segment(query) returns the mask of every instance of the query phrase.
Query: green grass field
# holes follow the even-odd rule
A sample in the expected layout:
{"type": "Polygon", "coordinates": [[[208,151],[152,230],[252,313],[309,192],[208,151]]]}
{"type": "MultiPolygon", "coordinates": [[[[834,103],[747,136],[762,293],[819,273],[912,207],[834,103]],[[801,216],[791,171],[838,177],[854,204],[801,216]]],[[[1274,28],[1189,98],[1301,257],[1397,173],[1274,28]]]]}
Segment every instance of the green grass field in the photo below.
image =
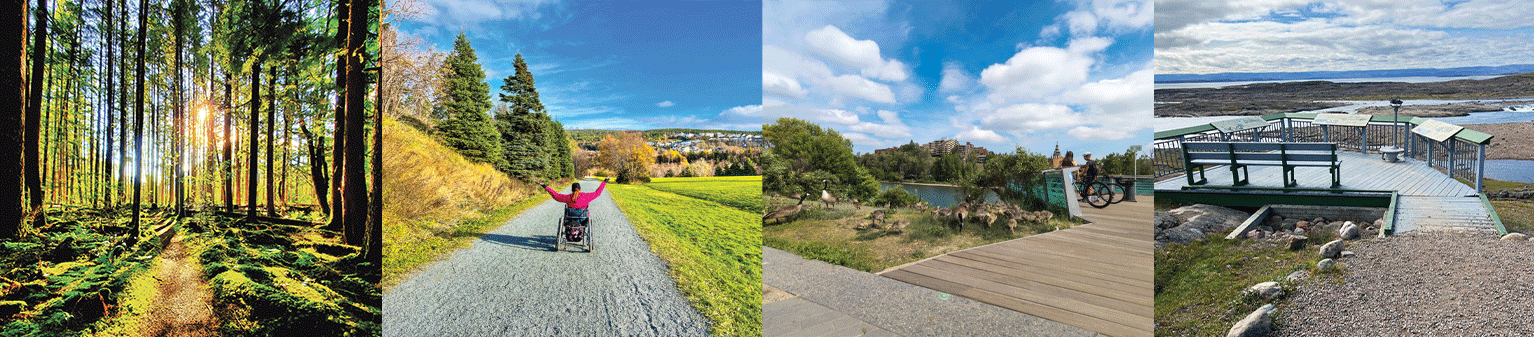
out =
{"type": "Polygon", "coordinates": [[[763,210],[763,205],[761,197],[761,176],[731,176],[729,177],[669,178],[655,178],[644,186],[658,190],[695,198],[712,201],[753,213],[761,214],[763,210]]]}
{"type": "Polygon", "coordinates": [[[715,336],[749,336],[761,334],[761,237],[760,214],[717,202],[664,191],[647,186],[654,184],[673,190],[689,191],[696,194],[716,188],[721,184],[731,184],[722,197],[701,194],[709,199],[733,199],[732,195],[754,189],[758,199],[760,194],[759,176],[754,187],[739,186],[731,178],[670,178],[644,185],[608,185],[617,204],[658,256],[669,262],[670,274],[692,306],[712,322],[711,331],[715,336]]]}

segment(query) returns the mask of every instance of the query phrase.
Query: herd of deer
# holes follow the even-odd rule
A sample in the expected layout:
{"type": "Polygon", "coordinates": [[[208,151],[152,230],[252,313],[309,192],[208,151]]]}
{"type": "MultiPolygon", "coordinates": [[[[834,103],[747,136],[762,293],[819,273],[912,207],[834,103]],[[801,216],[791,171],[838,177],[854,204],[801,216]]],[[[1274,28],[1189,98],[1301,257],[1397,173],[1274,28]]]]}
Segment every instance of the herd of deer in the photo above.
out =
{"type": "MultiPolygon", "coordinates": [[[[1052,219],[1053,213],[1046,211],[1025,211],[1015,205],[983,203],[973,204],[962,202],[950,208],[936,207],[929,206],[925,201],[905,206],[924,212],[931,212],[936,218],[948,220],[962,229],[965,224],[971,222],[978,222],[987,227],[1004,218],[1009,230],[1015,234],[1015,230],[1019,223],[1041,223],[1052,219]]],[[[808,195],[803,193],[794,193],[786,196],[798,200],[797,204],[778,208],[763,215],[763,223],[774,220],[781,222],[793,217],[809,207],[803,203],[808,195]]],[[[874,210],[866,219],[870,221],[865,225],[859,225],[860,228],[876,228],[882,226],[885,230],[898,232],[909,225],[909,221],[896,219],[892,224],[885,224],[886,213],[894,210],[874,210]]],[[[823,187],[820,198],[826,208],[834,207],[840,200],[823,187]]],[[[861,209],[861,202],[854,198],[848,198],[855,208],[861,209]]]]}

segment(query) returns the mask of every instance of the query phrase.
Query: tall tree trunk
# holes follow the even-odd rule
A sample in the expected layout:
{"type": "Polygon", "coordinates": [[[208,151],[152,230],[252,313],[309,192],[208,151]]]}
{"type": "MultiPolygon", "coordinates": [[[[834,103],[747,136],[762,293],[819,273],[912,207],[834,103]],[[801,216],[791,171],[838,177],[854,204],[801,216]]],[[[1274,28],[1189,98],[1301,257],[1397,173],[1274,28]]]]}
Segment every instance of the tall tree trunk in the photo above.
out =
{"type": "Polygon", "coordinates": [[[175,200],[176,214],[175,218],[179,221],[184,214],[184,167],[183,128],[186,124],[184,120],[185,112],[182,64],[183,60],[182,50],[184,30],[182,16],[182,8],[172,9],[175,36],[174,57],[175,89],[173,127],[173,165],[175,172],[172,195],[175,200]]]}
{"type": "Polygon", "coordinates": [[[269,103],[271,106],[267,108],[266,159],[266,168],[265,172],[266,182],[266,199],[267,213],[273,217],[279,217],[274,200],[274,179],[273,175],[274,149],[274,139],[276,100],[277,95],[275,81],[276,77],[275,73],[276,67],[274,66],[269,70],[268,77],[268,85],[270,93],[269,103]]]}
{"type": "MultiPolygon", "coordinates": [[[[0,67],[0,93],[22,104],[8,106],[4,108],[9,111],[0,114],[0,172],[21,172],[24,166],[24,120],[22,111],[9,110],[26,106],[28,97],[26,90],[28,84],[26,76],[27,7],[27,1],[16,1],[0,7],[0,32],[9,32],[0,35],[0,60],[18,63],[0,67]]],[[[23,187],[22,179],[13,175],[0,175],[0,238],[18,238],[25,212],[23,205],[23,187]]]]}
{"type": "Polygon", "coordinates": [[[322,147],[324,141],[322,137],[313,133],[305,124],[305,120],[300,119],[300,128],[306,140],[307,158],[309,162],[311,178],[313,185],[316,198],[322,209],[328,212],[331,208],[328,199],[329,187],[328,185],[329,179],[326,175],[327,170],[325,162],[324,153],[322,147]]]}
{"type": "Polygon", "coordinates": [[[259,146],[258,137],[260,133],[259,121],[260,109],[260,75],[262,68],[261,61],[258,56],[251,67],[250,129],[250,142],[248,163],[247,190],[249,210],[248,208],[247,218],[252,221],[256,217],[258,208],[257,181],[257,159],[259,155],[259,146]]]}
{"type": "MultiPolygon", "coordinates": [[[[282,111],[283,126],[282,131],[282,150],[283,154],[280,177],[279,187],[278,191],[280,200],[284,206],[290,205],[290,201],[288,191],[288,167],[292,165],[291,160],[291,121],[293,117],[289,115],[290,111],[282,111]]],[[[291,84],[293,75],[291,71],[287,71],[284,78],[286,83],[291,84]]],[[[297,90],[293,90],[293,102],[297,102],[297,90]]]]}
{"type": "MultiPolygon", "coordinates": [[[[365,229],[367,225],[367,211],[368,207],[367,186],[364,165],[364,126],[366,121],[364,111],[365,93],[364,60],[364,43],[368,35],[366,22],[369,9],[356,3],[365,4],[369,1],[346,0],[354,3],[349,6],[350,23],[347,36],[347,46],[345,55],[347,79],[345,92],[346,100],[346,139],[345,143],[349,145],[345,152],[346,156],[344,160],[346,173],[344,185],[345,195],[345,236],[347,244],[365,248],[365,229]]],[[[371,258],[373,253],[365,251],[365,256],[371,258]]]]}
{"type": "Polygon", "coordinates": [[[224,91],[225,95],[223,105],[224,114],[223,125],[222,150],[222,165],[220,166],[224,179],[223,189],[226,211],[233,212],[235,211],[234,207],[233,172],[232,144],[234,139],[231,128],[234,117],[232,102],[232,77],[226,68],[225,70],[224,91]]]}
{"type": "Polygon", "coordinates": [[[113,43],[115,42],[116,35],[113,29],[114,12],[113,7],[115,0],[108,0],[103,14],[105,15],[106,63],[107,78],[105,87],[106,91],[106,107],[105,117],[106,121],[105,140],[105,158],[102,170],[106,176],[104,199],[105,208],[114,208],[112,196],[114,192],[113,185],[115,177],[112,165],[114,146],[113,131],[115,127],[113,111],[115,104],[115,70],[117,59],[114,53],[113,43]]]}
{"type": "Polygon", "coordinates": [[[136,56],[136,97],[134,126],[135,139],[133,185],[134,185],[132,218],[130,226],[133,232],[130,242],[136,243],[141,234],[139,214],[141,209],[141,195],[143,159],[142,155],[143,147],[143,113],[145,97],[145,65],[147,17],[147,0],[140,0],[137,37],[138,41],[136,56]]]}
{"type": "MultiPolygon", "coordinates": [[[[367,234],[368,239],[365,253],[369,261],[373,261],[377,258],[381,258],[382,238],[382,156],[382,134],[384,129],[383,122],[385,104],[384,88],[384,77],[383,46],[381,42],[377,65],[377,78],[374,121],[372,155],[371,190],[370,217],[367,234]]],[[[379,30],[383,31],[383,4],[380,3],[379,18],[379,30]]]]}
{"type": "Polygon", "coordinates": [[[346,204],[341,197],[342,180],[344,176],[346,143],[346,129],[343,124],[346,119],[345,92],[347,83],[346,59],[347,35],[349,31],[351,0],[342,0],[337,2],[338,28],[336,38],[336,48],[343,50],[342,54],[337,56],[336,71],[336,84],[338,91],[336,96],[335,115],[336,119],[332,150],[331,198],[333,202],[330,213],[331,221],[329,225],[332,229],[339,230],[343,229],[343,220],[346,204]]]}
{"type": "Polygon", "coordinates": [[[30,202],[30,210],[36,219],[45,218],[39,216],[43,202],[43,192],[41,186],[41,172],[39,154],[42,98],[44,79],[44,69],[47,50],[46,43],[48,36],[47,30],[48,26],[47,1],[39,1],[35,19],[37,25],[34,36],[30,86],[31,91],[27,100],[27,107],[24,124],[26,128],[25,169],[24,174],[30,202]]]}

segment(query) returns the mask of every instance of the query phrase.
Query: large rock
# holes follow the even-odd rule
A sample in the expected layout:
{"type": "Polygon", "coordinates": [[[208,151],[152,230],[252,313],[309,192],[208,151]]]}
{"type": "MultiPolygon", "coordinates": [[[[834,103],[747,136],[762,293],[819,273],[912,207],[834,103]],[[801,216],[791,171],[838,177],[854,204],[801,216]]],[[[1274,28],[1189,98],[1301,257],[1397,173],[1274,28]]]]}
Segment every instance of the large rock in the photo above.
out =
{"type": "Polygon", "coordinates": [[[1253,230],[1248,232],[1244,235],[1249,239],[1258,240],[1264,238],[1265,232],[1261,230],[1253,230]]]}
{"type": "Polygon", "coordinates": [[[1283,290],[1279,283],[1270,281],[1271,282],[1265,282],[1259,283],[1248,288],[1244,293],[1250,296],[1258,296],[1264,299],[1272,299],[1283,295],[1283,290]]]}
{"type": "Polygon", "coordinates": [[[1304,280],[1309,277],[1310,273],[1306,270],[1298,270],[1291,273],[1284,278],[1285,281],[1291,283],[1297,283],[1304,280]]]}
{"type": "Polygon", "coordinates": [[[1342,240],[1335,240],[1325,244],[1320,248],[1319,253],[1321,257],[1326,258],[1335,258],[1340,257],[1340,252],[1344,249],[1342,240]]]}
{"type": "Polygon", "coordinates": [[[1322,271],[1331,269],[1335,267],[1335,260],[1328,258],[1327,259],[1323,259],[1317,263],[1317,270],[1322,271]]]}
{"type": "Polygon", "coordinates": [[[1207,234],[1193,228],[1187,228],[1180,226],[1174,228],[1162,231],[1161,236],[1157,238],[1157,242],[1172,243],[1187,243],[1206,239],[1207,234]]]}
{"type": "Polygon", "coordinates": [[[1289,250],[1300,250],[1304,249],[1307,243],[1308,237],[1300,235],[1293,235],[1288,238],[1287,246],[1289,250]]]}
{"type": "Polygon", "coordinates": [[[1528,236],[1524,234],[1520,233],[1509,233],[1501,238],[1501,240],[1505,241],[1526,240],[1530,240],[1528,236]]]}
{"type": "Polygon", "coordinates": [[[1171,216],[1166,212],[1155,212],[1154,217],[1156,228],[1161,229],[1166,229],[1176,227],[1178,223],[1175,218],[1171,216]]]}
{"type": "Polygon", "coordinates": [[[1272,304],[1266,304],[1251,313],[1232,327],[1227,334],[1227,337],[1258,337],[1267,336],[1272,330],[1270,314],[1276,309],[1272,304]]]}
{"type": "Polygon", "coordinates": [[[1252,214],[1224,207],[1204,204],[1197,204],[1176,208],[1166,213],[1177,221],[1179,229],[1184,227],[1196,229],[1204,233],[1225,233],[1238,226],[1252,214]]]}
{"type": "Polygon", "coordinates": [[[1350,221],[1343,224],[1338,233],[1341,238],[1345,240],[1349,240],[1358,239],[1360,230],[1358,226],[1350,221]]]}

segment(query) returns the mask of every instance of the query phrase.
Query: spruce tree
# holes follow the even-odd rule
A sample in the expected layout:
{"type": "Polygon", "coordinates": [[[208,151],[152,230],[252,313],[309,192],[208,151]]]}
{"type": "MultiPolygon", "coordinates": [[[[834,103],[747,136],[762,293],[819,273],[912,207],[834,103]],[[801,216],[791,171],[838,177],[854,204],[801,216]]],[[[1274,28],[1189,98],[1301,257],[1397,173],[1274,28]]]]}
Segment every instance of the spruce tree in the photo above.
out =
{"type": "Polygon", "coordinates": [[[524,58],[516,53],[514,63],[515,73],[505,78],[500,99],[508,104],[509,114],[496,114],[496,124],[502,135],[501,143],[506,161],[505,172],[517,177],[534,176],[549,178],[559,178],[573,176],[573,165],[567,139],[561,124],[553,120],[546,114],[537,92],[534,79],[524,58]]]}
{"type": "Polygon", "coordinates": [[[487,114],[491,106],[489,99],[488,84],[484,83],[485,74],[470,43],[464,34],[460,33],[456,38],[453,51],[443,61],[444,83],[442,102],[442,117],[446,118],[438,123],[437,130],[445,145],[455,149],[461,154],[472,161],[489,163],[498,167],[505,167],[505,161],[499,141],[500,136],[487,114]]]}

